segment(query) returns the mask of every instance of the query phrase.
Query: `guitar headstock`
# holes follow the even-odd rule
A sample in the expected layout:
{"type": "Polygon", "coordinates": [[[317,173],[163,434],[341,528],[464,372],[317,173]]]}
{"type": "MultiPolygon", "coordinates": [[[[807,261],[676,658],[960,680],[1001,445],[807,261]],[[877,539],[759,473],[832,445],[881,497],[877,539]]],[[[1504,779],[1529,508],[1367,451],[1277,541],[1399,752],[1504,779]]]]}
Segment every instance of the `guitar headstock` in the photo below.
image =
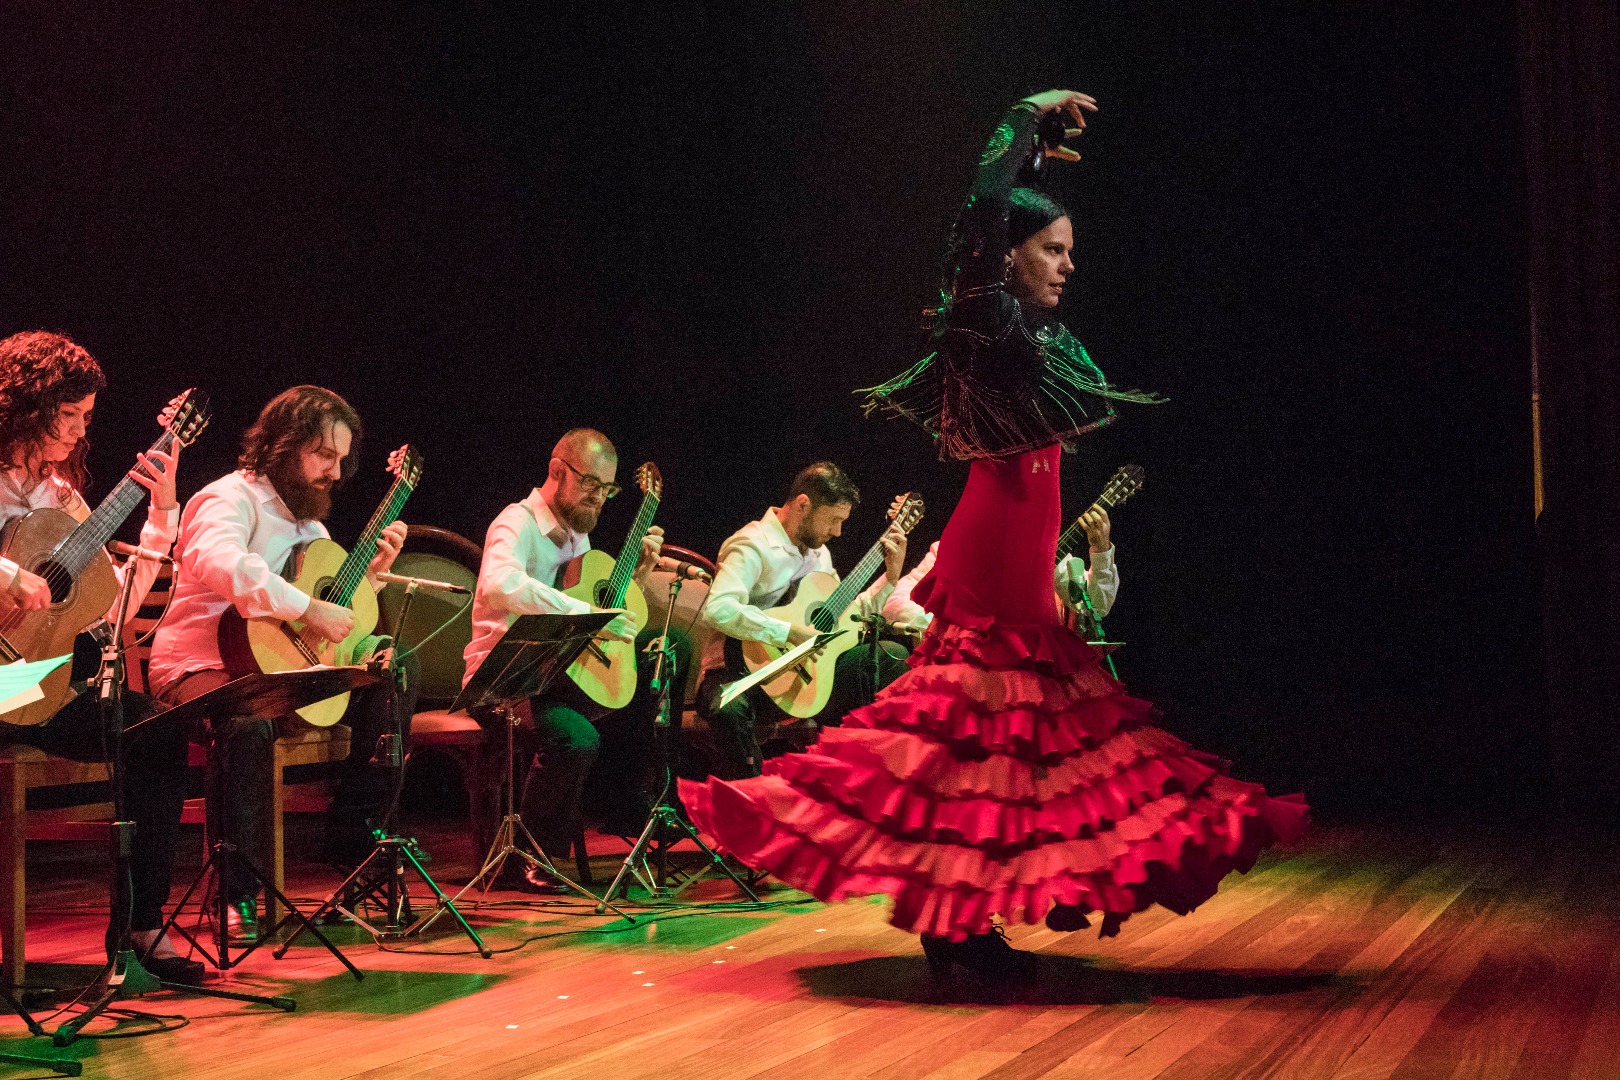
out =
{"type": "Polygon", "coordinates": [[[211,410],[208,395],[199,389],[191,388],[172,398],[159,415],[159,424],[182,446],[189,446],[207,426],[211,418],[211,410]]]}
{"type": "Polygon", "coordinates": [[[889,521],[899,525],[903,532],[909,533],[921,519],[925,508],[923,497],[917,492],[908,492],[895,498],[888,512],[889,521]]]}
{"type": "Polygon", "coordinates": [[[390,454],[388,461],[388,471],[400,482],[409,488],[414,489],[421,477],[423,466],[423,457],[411,444],[405,444],[390,454]]]}
{"type": "Polygon", "coordinates": [[[1145,472],[1139,465],[1127,464],[1119,468],[1110,480],[1096,502],[1105,508],[1111,509],[1120,505],[1142,488],[1145,482],[1145,472]]]}
{"type": "Polygon", "coordinates": [[[661,474],[655,463],[647,462],[638,467],[635,474],[635,481],[644,495],[649,495],[657,499],[662,499],[662,481],[661,474]]]}

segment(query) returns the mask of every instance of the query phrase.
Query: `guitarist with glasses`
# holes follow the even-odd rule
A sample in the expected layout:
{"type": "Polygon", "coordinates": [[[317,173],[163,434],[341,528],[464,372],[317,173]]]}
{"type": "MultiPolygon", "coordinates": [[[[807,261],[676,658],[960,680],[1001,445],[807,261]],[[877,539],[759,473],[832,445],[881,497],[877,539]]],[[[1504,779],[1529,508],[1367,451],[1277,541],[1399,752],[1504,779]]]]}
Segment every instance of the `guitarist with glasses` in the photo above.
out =
{"type": "MultiPolygon", "coordinates": [[[[579,614],[602,609],[568,586],[566,575],[591,549],[590,536],[607,501],[623,490],[617,481],[618,453],[612,442],[598,430],[579,428],[567,432],[552,449],[545,483],[500,512],[487,531],[472,611],[472,636],[465,650],[465,683],[515,620],[524,614],[579,614]]],[[[606,710],[571,680],[561,680],[542,697],[532,700],[533,748],[539,755],[525,782],[520,809],[524,825],[550,857],[565,855],[578,830],[584,786],[603,746],[603,735],[593,721],[602,719],[606,710]]],[[[657,563],[662,543],[662,528],[645,524],[651,512],[637,517],[645,533],[620,553],[636,592],[657,563]]],[[[635,643],[642,620],[628,601],[625,611],[608,624],[595,651],[607,643],[635,643]]],[[[530,866],[520,879],[503,880],[504,885],[538,893],[558,893],[560,889],[530,866]]],[[[618,701],[622,715],[635,711],[618,701]]],[[[491,716],[479,716],[484,723],[497,723],[491,716]]],[[[629,678],[640,681],[634,668],[629,678]]]]}
{"type": "MultiPolygon", "coordinates": [[[[737,531],[722,545],[713,582],[701,617],[717,631],[705,656],[696,709],[714,732],[720,756],[715,775],[728,781],[760,775],[763,759],[756,728],[759,722],[788,720],[788,715],[761,686],[752,687],[726,705],[719,704],[726,685],[749,674],[739,643],[758,642],[777,647],[797,645],[816,636],[816,627],[779,618],[767,611],[789,600],[805,577],[816,572],[838,580],[827,547],[859,502],[859,491],[845,472],[834,463],[823,461],[807,466],[793,480],[787,501],[737,531]]],[[[908,541],[905,529],[893,523],[880,538],[884,572],[850,605],[858,615],[878,614],[901,576],[908,541]]],[[[854,681],[873,660],[863,646],[844,651],[836,660],[835,682],[854,681]]],[[[892,680],[904,665],[885,654],[880,657],[879,681],[892,680]]]]}
{"type": "MultiPolygon", "coordinates": [[[[155,694],[169,705],[179,705],[233,680],[221,648],[221,628],[231,610],[245,619],[271,619],[302,624],[312,637],[340,643],[354,631],[356,616],[351,608],[307,595],[289,581],[299,551],[313,540],[330,538],[325,523],[335,492],[354,474],[362,431],[359,414],[334,391],[307,385],[289,388],[268,403],[245,434],[237,470],[205,486],[184,506],[176,551],[177,579],[170,611],[155,637],[150,667],[155,694]]],[[[354,693],[343,719],[352,730],[351,749],[327,815],[325,857],[337,866],[352,868],[372,850],[371,825],[383,815],[388,792],[387,770],[371,764],[380,737],[395,730],[394,708],[407,735],[415,682],[407,670],[402,693],[383,682],[354,693]]],[[[216,744],[208,766],[224,771],[224,805],[209,805],[208,819],[263,872],[270,872],[273,750],[277,721],[216,716],[209,721],[216,744]]],[[[239,944],[258,940],[257,882],[227,879],[232,939],[239,944]]],[[[388,572],[405,541],[406,525],[395,520],[380,532],[366,575],[375,589],[375,574],[388,572]]],[[[283,718],[282,724],[303,726],[297,718],[283,718]]]]}
{"type": "MultiPolygon", "coordinates": [[[[101,368],[86,350],[62,335],[32,330],[0,340],[0,519],[9,542],[15,528],[43,513],[59,513],[83,523],[92,513],[81,493],[86,483],[87,432],[98,393],[107,385],[101,368]]],[[[136,825],[130,860],[130,929],[148,970],[165,981],[195,983],[203,978],[203,965],[183,958],[166,939],[159,940],[186,790],[187,733],[148,724],[124,741],[126,811],[136,825]]],[[[80,692],[41,724],[16,727],[15,716],[0,715],[0,737],[80,761],[103,761],[103,742],[96,694],[80,692]]],[[[180,442],[142,454],[128,478],[151,494],[139,546],[162,554],[174,541],[179,515],[174,476],[180,442]]],[[[42,611],[52,606],[51,584],[10,558],[0,556],[0,619],[13,624],[21,613],[42,611]]],[[[136,608],[155,580],[159,563],[139,559],[119,569],[116,574],[136,573],[129,604],[136,608]]],[[[130,726],[157,711],[143,694],[125,693],[125,723],[130,726]]],[[[116,882],[109,944],[116,934],[124,888],[116,882]]]]}

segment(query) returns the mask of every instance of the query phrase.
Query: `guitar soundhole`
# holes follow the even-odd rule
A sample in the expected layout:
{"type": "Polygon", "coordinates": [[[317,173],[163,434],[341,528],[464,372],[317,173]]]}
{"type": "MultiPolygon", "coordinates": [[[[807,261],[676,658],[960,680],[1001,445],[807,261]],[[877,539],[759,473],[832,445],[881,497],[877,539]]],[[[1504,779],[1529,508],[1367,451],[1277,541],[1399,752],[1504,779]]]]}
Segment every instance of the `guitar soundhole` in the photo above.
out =
{"type": "Polygon", "coordinates": [[[71,573],[64,567],[53,560],[45,562],[32,571],[46,580],[50,587],[52,605],[60,604],[67,599],[73,588],[73,579],[71,573]]]}
{"type": "Polygon", "coordinates": [[[609,583],[605,580],[597,583],[594,593],[594,598],[593,603],[598,607],[606,607],[608,584],[609,583]]]}
{"type": "Polygon", "coordinates": [[[314,595],[319,599],[323,601],[331,602],[336,584],[335,580],[331,578],[324,578],[319,581],[314,591],[314,595]]]}
{"type": "Polygon", "coordinates": [[[820,616],[823,610],[823,606],[818,604],[813,606],[807,611],[806,620],[807,624],[815,628],[819,631],[825,632],[826,628],[821,625],[820,616]]]}

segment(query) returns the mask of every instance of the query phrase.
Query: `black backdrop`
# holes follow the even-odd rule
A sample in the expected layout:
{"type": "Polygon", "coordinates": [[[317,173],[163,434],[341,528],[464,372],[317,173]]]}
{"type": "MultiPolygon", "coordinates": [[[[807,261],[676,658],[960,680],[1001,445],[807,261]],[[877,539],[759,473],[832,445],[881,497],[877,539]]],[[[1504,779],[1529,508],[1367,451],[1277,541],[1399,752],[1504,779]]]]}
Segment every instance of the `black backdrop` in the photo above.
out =
{"type": "MultiPolygon", "coordinates": [[[[1077,512],[1120,462],[1141,462],[1149,487],[1115,519],[1124,587],[1112,625],[1127,681],[1166,706],[1171,727],[1274,786],[1303,787],[1328,814],[1465,806],[1524,786],[1540,747],[1518,107],[1510,4],[829,3],[641,6],[424,5],[167,4],[162,13],[110,17],[97,2],[8,3],[3,19],[0,334],[39,326],[69,333],[99,357],[111,380],[93,433],[97,496],[153,432],[149,417],[172,391],[196,383],[214,395],[216,423],[184,460],[183,495],[232,466],[237,435],[268,396],[297,381],[331,385],[356,403],[368,425],[363,463],[332,524],[350,537],[385,489],[384,453],[409,438],[426,450],[427,475],[406,516],[478,537],[495,512],[541,479],[549,445],[569,425],[598,425],[619,443],[623,473],[653,458],[667,481],[662,521],[673,541],[710,552],[817,456],[845,463],[869,496],[836,552],[845,567],[878,532],[880,505],[908,486],[930,500],[917,548],[937,535],[965,475],[904,424],[860,420],[849,390],[886,378],[914,356],[916,313],[933,291],[942,241],[984,136],[1012,98],[1056,84],[1096,93],[1103,107],[1057,190],[1075,210],[1079,252],[1065,318],[1115,381],[1163,391],[1173,404],[1139,409],[1066,460],[1067,508],[1077,512]]],[[[634,508],[622,497],[597,532],[609,549],[634,508]]]]}

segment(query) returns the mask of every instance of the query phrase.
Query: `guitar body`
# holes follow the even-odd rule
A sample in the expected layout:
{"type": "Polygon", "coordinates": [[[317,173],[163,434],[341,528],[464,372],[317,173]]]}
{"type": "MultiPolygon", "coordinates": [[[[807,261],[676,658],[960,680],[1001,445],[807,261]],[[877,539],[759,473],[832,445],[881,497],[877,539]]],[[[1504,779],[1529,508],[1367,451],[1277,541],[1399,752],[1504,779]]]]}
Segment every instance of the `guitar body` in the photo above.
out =
{"type": "MultiPolygon", "coordinates": [[[[360,642],[374,631],[378,620],[378,601],[370,582],[362,579],[355,588],[350,606],[356,618],[352,633],[342,642],[333,644],[306,629],[302,622],[286,623],[273,618],[244,619],[230,608],[221,619],[219,634],[220,648],[228,672],[237,677],[253,673],[306,669],[317,664],[346,665],[353,662],[360,642]]],[[[314,598],[323,599],[330,593],[348,552],[330,539],[317,539],[304,546],[295,556],[293,587],[314,598]]],[[[337,723],[345,713],[351,695],[344,693],[299,709],[298,715],[313,726],[328,727],[337,723]]]]}
{"type": "MultiPolygon", "coordinates": [[[[59,509],[37,509],[8,523],[0,537],[0,554],[53,583],[52,605],[43,611],[17,611],[4,621],[8,624],[0,639],[0,651],[6,659],[43,660],[72,652],[75,637],[104,616],[117,599],[119,588],[111,559],[100,549],[74,579],[52,563],[54,551],[81,523],[59,509]]],[[[71,665],[62,666],[40,683],[44,698],[0,716],[0,723],[31,727],[45,722],[70,699],[71,665]]]]}
{"type": "MultiPolygon", "coordinates": [[[[760,686],[777,706],[789,715],[802,719],[817,716],[826,706],[833,690],[835,669],[839,657],[858,643],[861,626],[856,620],[853,606],[841,615],[833,629],[847,631],[807,657],[796,667],[783,671],[760,686]]],[[[770,610],[765,614],[794,624],[809,625],[816,612],[838,587],[839,581],[833,574],[813,571],[800,580],[794,599],[789,603],[770,610]]],[[[747,669],[755,671],[781,657],[787,650],[756,641],[741,641],[740,645],[747,669]]]]}
{"type": "MultiPolygon", "coordinates": [[[[634,643],[608,640],[599,637],[591,642],[568,669],[568,675],[581,692],[597,705],[607,710],[619,709],[628,705],[635,692],[637,681],[637,661],[634,643]]],[[[564,592],[571,597],[599,606],[607,606],[605,593],[616,560],[601,551],[591,550],[568,564],[564,571],[564,592]]],[[[647,626],[648,608],[643,592],[632,580],[627,586],[621,606],[635,614],[641,626],[647,626]]]]}

